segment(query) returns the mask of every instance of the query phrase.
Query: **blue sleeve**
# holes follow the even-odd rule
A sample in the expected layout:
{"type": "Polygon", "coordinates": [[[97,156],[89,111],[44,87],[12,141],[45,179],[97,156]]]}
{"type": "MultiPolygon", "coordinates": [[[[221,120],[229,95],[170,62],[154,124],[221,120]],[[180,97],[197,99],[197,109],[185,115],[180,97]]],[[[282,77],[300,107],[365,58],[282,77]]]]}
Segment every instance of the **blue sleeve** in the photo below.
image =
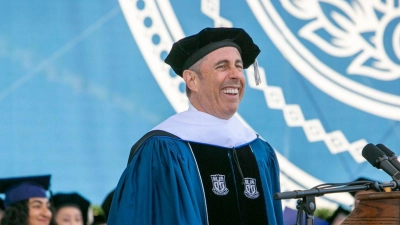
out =
{"type": "Polygon", "coordinates": [[[185,142],[180,141],[167,137],[151,137],[139,149],[132,161],[124,171],[119,181],[113,198],[107,225],[131,225],[136,224],[147,225],[155,225],[159,224],[168,225],[185,224],[198,225],[207,223],[206,213],[206,209],[202,187],[197,168],[190,150],[185,142]]]}
{"type": "Polygon", "coordinates": [[[275,152],[273,148],[268,144],[260,139],[258,139],[251,143],[251,147],[255,155],[258,165],[262,182],[262,185],[265,197],[265,201],[267,209],[268,220],[269,224],[284,225],[283,217],[283,213],[281,200],[274,200],[273,195],[280,191],[279,165],[275,152]]]}

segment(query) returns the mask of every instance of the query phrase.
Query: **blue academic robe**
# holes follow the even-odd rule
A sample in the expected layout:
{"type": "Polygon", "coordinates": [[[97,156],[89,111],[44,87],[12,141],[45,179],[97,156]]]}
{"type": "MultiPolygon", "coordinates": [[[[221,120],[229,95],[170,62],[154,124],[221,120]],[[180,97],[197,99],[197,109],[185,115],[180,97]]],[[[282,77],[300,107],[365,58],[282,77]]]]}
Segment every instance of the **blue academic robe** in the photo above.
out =
{"type": "MultiPolygon", "coordinates": [[[[108,218],[108,225],[131,225],[135,224],[148,225],[174,225],[178,224],[199,225],[209,224],[207,212],[207,206],[200,174],[193,154],[187,141],[180,139],[164,136],[153,136],[146,140],[138,150],[124,171],[116,188],[108,218]]],[[[268,225],[283,225],[283,217],[281,201],[273,199],[273,193],[280,192],[279,173],[279,165],[274,151],[269,144],[259,138],[257,138],[243,145],[249,145],[252,150],[256,160],[261,180],[262,189],[264,196],[268,225]]]]}

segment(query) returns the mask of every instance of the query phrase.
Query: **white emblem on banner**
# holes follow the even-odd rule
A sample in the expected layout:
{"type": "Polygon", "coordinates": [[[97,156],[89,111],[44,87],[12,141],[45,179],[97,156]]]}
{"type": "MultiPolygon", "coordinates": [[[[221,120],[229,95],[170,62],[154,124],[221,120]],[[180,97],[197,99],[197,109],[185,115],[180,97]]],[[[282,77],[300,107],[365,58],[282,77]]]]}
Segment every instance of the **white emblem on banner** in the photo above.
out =
{"type": "Polygon", "coordinates": [[[387,92],[387,89],[375,89],[381,85],[368,83],[373,80],[378,80],[380,84],[400,79],[400,46],[398,41],[400,37],[400,12],[396,4],[389,4],[382,1],[356,1],[352,2],[331,0],[309,1],[286,1],[282,8],[304,25],[293,30],[285,22],[274,6],[273,1],[260,1],[246,0],[265,32],[290,64],[313,85],[317,88],[341,102],[373,115],[396,121],[400,121],[400,96],[395,93],[387,92]],[[321,51],[313,51],[304,45],[303,38],[313,45],[321,51]],[[359,82],[361,76],[372,78],[371,81],[365,82],[359,82]],[[332,57],[341,60],[340,66],[330,61],[332,57]]]}
{"type": "Polygon", "coordinates": [[[245,196],[249,198],[254,199],[259,197],[259,192],[257,190],[256,183],[256,179],[252,178],[245,178],[245,184],[244,182],[245,187],[244,188],[244,192],[245,196]]]}
{"type": "Polygon", "coordinates": [[[225,175],[215,174],[216,175],[211,175],[212,182],[213,186],[212,190],[215,194],[220,195],[226,195],[229,191],[226,185],[225,179],[225,175]]]}

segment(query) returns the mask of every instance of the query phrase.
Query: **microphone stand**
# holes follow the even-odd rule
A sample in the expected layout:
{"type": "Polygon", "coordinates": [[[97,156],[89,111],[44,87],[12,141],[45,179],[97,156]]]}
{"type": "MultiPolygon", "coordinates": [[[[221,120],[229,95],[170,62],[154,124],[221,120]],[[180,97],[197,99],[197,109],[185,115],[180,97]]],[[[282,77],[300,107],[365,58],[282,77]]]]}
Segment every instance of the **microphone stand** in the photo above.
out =
{"type": "Polygon", "coordinates": [[[301,225],[303,221],[303,212],[305,213],[306,217],[306,224],[309,225],[313,225],[314,223],[314,213],[316,209],[315,204],[315,196],[306,196],[302,198],[302,200],[299,199],[297,202],[297,206],[296,207],[298,210],[296,221],[295,225],[301,225]]]}
{"type": "Polygon", "coordinates": [[[379,192],[383,191],[383,187],[389,187],[393,190],[398,190],[400,186],[400,181],[394,181],[394,180],[389,183],[380,184],[376,182],[364,182],[364,185],[350,185],[353,184],[360,184],[360,182],[356,182],[350,183],[346,186],[343,187],[341,183],[339,187],[331,186],[327,188],[320,188],[316,187],[308,190],[297,190],[286,192],[280,192],[274,194],[274,200],[289,199],[293,199],[302,198],[297,201],[297,207],[298,211],[295,225],[303,225],[303,212],[306,216],[306,225],[314,225],[314,213],[316,209],[315,201],[315,197],[323,196],[325,194],[347,192],[352,192],[364,190],[368,190],[373,189],[379,192]]]}

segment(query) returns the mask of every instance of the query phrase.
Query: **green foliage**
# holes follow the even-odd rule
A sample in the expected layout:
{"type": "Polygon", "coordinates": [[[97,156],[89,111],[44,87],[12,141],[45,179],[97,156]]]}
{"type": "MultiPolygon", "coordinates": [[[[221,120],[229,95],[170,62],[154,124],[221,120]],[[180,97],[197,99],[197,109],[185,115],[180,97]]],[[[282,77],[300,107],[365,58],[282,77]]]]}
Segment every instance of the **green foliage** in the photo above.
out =
{"type": "Polygon", "coordinates": [[[100,207],[102,206],[95,205],[91,205],[91,210],[92,208],[93,214],[94,216],[103,215],[104,215],[104,212],[102,208],[100,207]]]}
{"type": "Polygon", "coordinates": [[[314,216],[320,218],[324,220],[326,220],[332,216],[334,212],[334,210],[323,208],[319,208],[321,209],[316,209],[315,213],[314,211],[314,216]]]}

